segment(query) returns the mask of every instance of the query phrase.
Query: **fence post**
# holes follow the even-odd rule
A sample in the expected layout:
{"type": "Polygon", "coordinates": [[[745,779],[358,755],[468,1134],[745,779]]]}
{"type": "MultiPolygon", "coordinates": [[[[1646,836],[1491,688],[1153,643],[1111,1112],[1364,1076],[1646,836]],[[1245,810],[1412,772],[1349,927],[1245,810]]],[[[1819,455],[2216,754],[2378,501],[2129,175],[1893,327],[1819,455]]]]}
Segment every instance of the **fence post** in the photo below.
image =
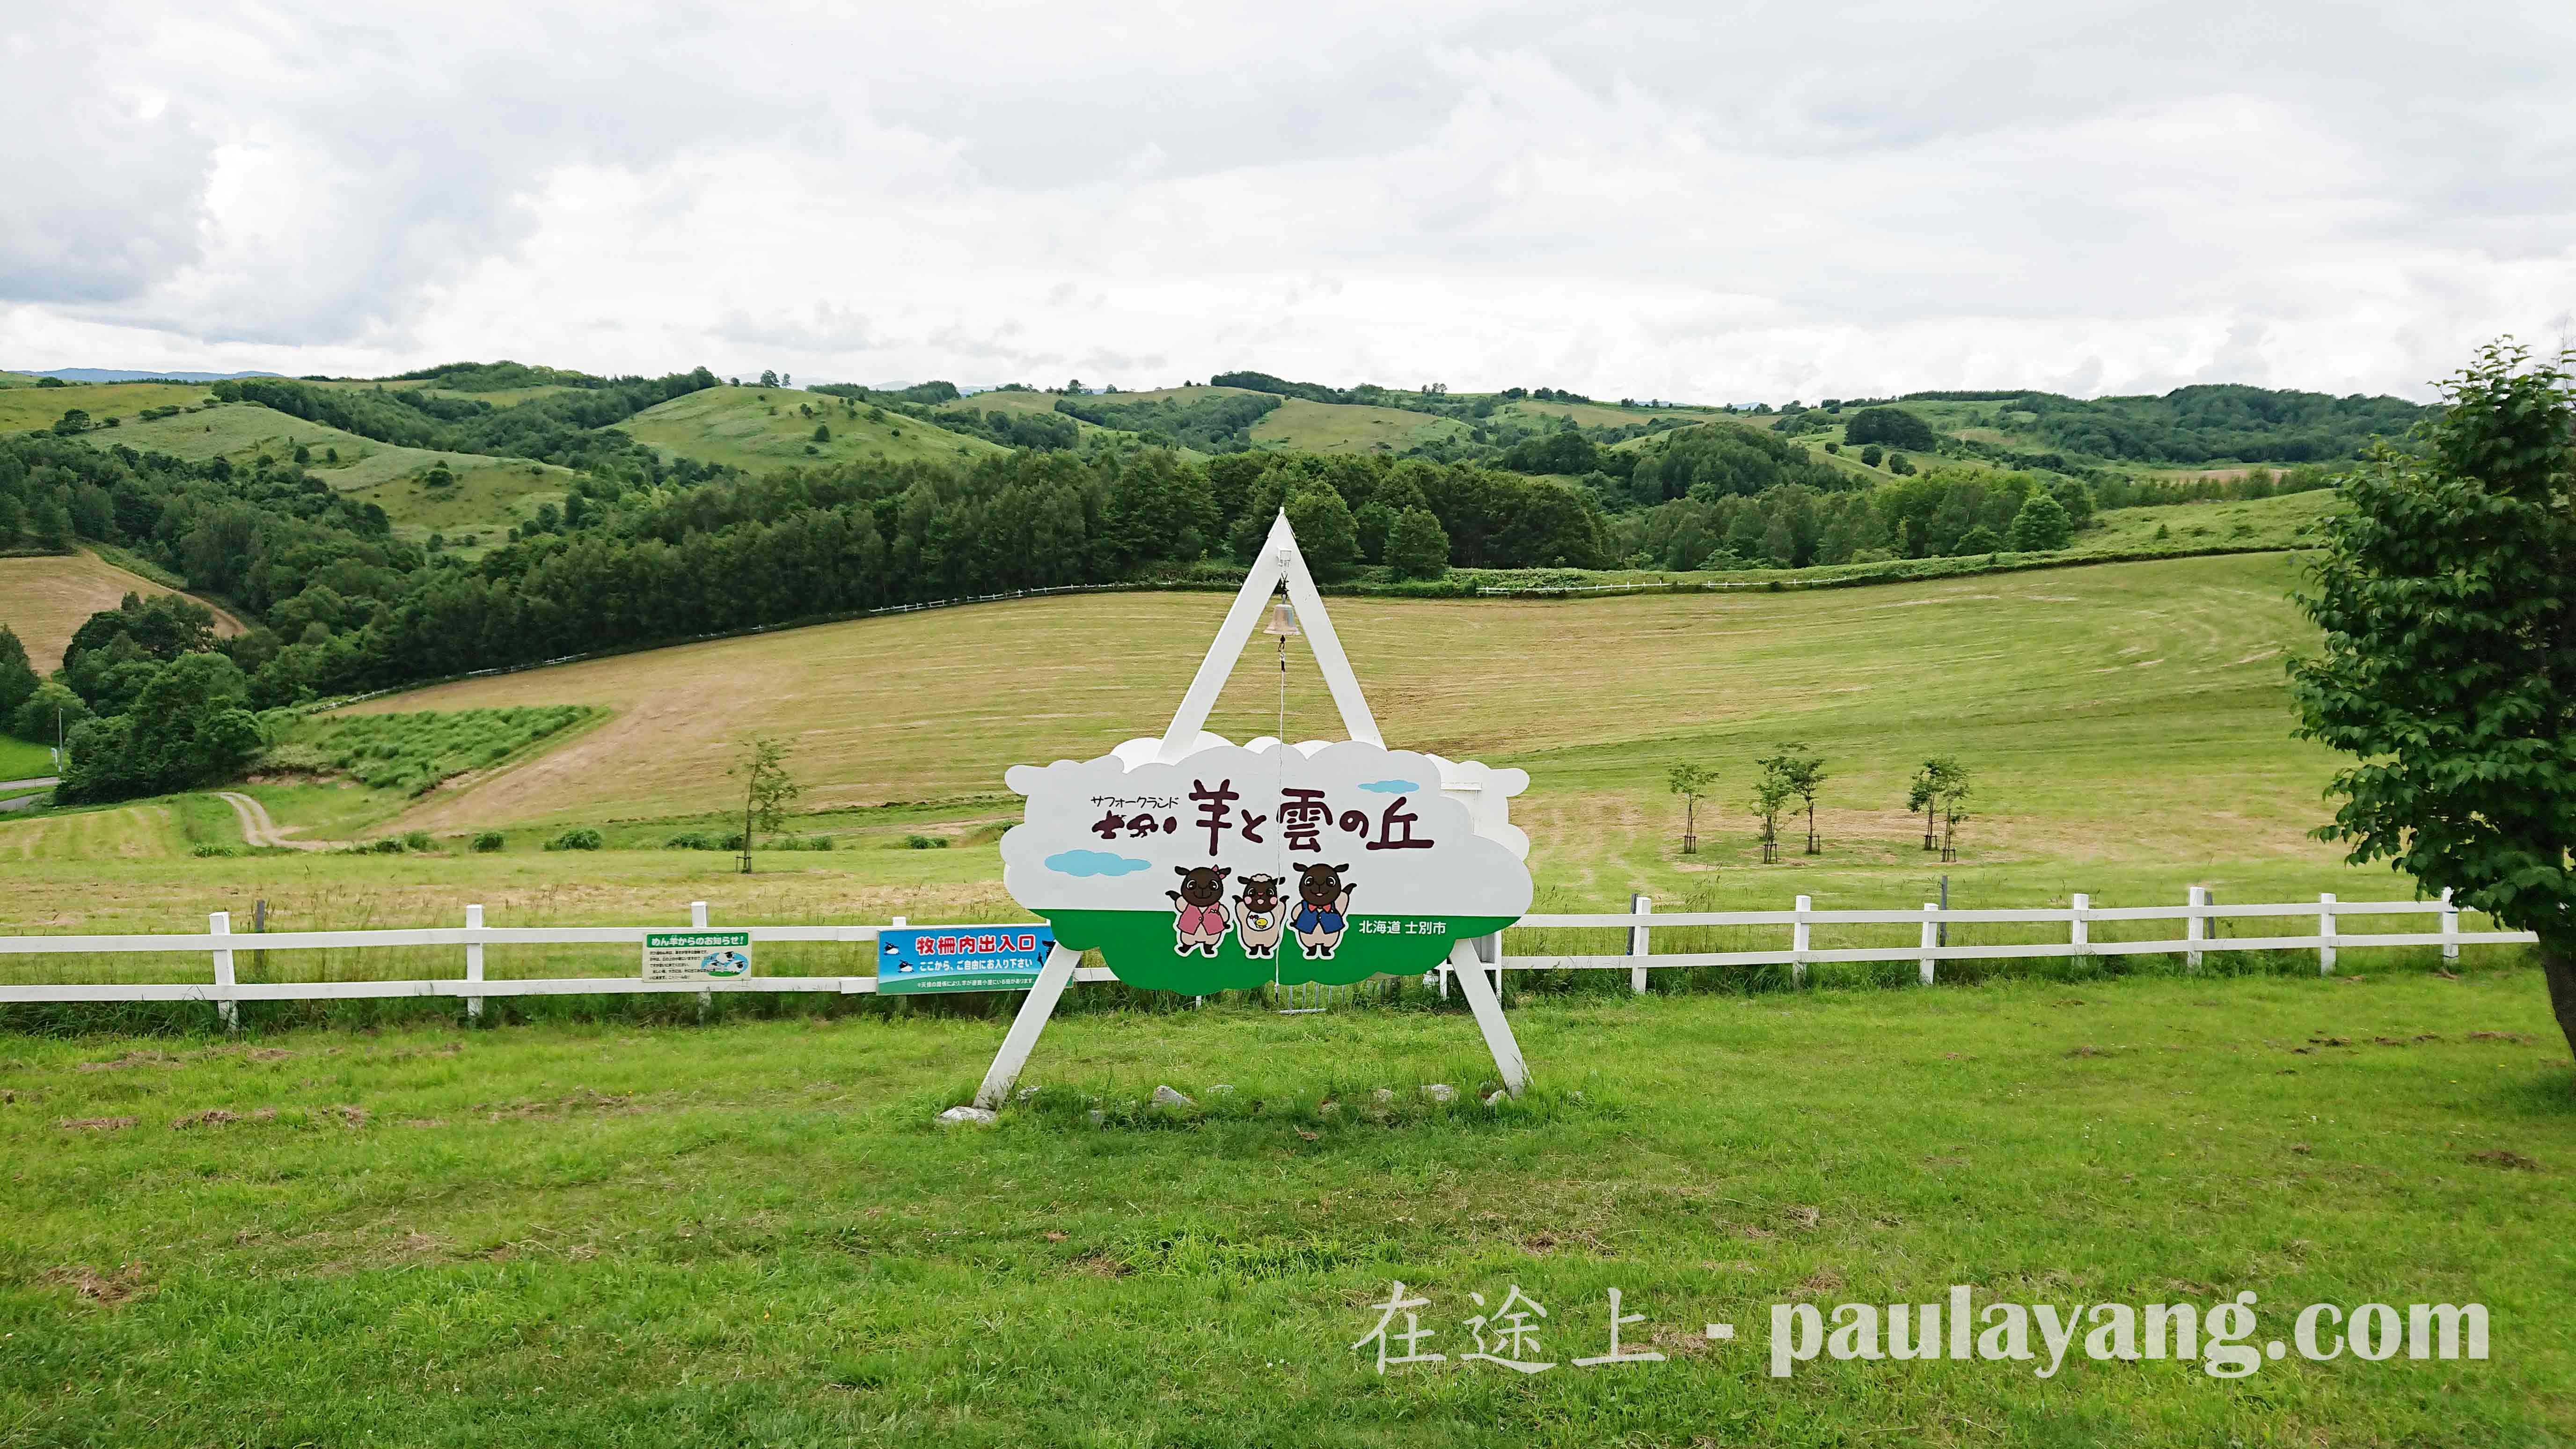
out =
{"type": "Polygon", "coordinates": [[[2322,892],[2320,899],[2319,934],[2320,938],[2319,961],[2320,975],[2333,975],[2336,964],[2336,948],[2332,943],[2336,933],[2335,894],[2322,892]]]}
{"type": "MultiPolygon", "coordinates": [[[[470,939],[466,945],[465,968],[465,980],[478,983],[484,980],[484,948],[479,940],[470,939]]],[[[480,931],[484,926],[483,905],[470,903],[465,909],[465,924],[468,931],[480,931]]],[[[469,1022],[479,1020],[484,1008],[484,998],[477,995],[466,998],[466,1011],[469,1022]]]]}
{"type": "MultiPolygon", "coordinates": [[[[708,905],[703,900],[691,903],[691,925],[693,929],[705,929],[708,924],[708,905]]],[[[712,991],[703,990],[697,995],[698,1018],[702,1025],[710,1013],[712,1004],[712,991]]]]}
{"type": "Polygon", "coordinates": [[[2186,971],[2196,973],[2203,969],[2204,954],[2199,945],[2207,936],[2208,918],[2202,914],[2210,904],[2210,891],[2205,887],[2196,885],[2189,888],[2189,906],[2192,912],[2186,919],[2186,940],[2190,944],[2185,953],[2186,971]]]}
{"type": "MultiPolygon", "coordinates": [[[[238,1031],[234,953],[229,947],[220,947],[213,952],[213,965],[216,993],[216,1011],[223,1029],[228,1032],[238,1031]]],[[[209,915],[209,930],[212,935],[225,936],[230,934],[229,912],[214,912],[209,915]]]]}
{"type": "Polygon", "coordinates": [[[1920,945],[1926,953],[1919,961],[1919,977],[1921,985],[1930,986],[1935,983],[1936,959],[1928,953],[1935,948],[1940,932],[1938,903],[1926,902],[1923,906],[1925,917],[1922,927],[1920,945]]]}
{"type": "Polygon", "coordinates": [[[1793,986],[1804,987],[1807,970],[1805,957],[1811,946],[1811,925],[1805,918],[1812,908],[1811,896],[1800,895],[1795,898],[1795,911],[1797,918],[1794,922],[1791,951],[1792,959],[1793,986]]]}
{"type": "Polygon", "coordinates": [[[2442,957],[2446,963],[2456,963],[2459,957],[2460,911],[2454,902],[2452,890],[2446,887],[2442,894],[2441,933],[2443,938],[2442,957]]]}
{"type": "MultiPolygon", "coordinates": [[[[1642,959],[1649,955],[1648,927],[1641,923],[1632,925],[1629,932],[1629,955],[1642,959]]],[[[1648,970],[1641,964],[1631,968],[1632,993],[1639,995],[1647,994],[1648,970]]],[[[1651,914],[1652,900],[1643,894],[1632,894],[1631,913],[1640,916],[1651,914]]]]}
{"type": "Polygon", "coordinates": [[[2089,924],[2086,917],[2090,904],[2089,895],[2085,893],[2074,893],[2071,898],[2071,942],[2072,954],[2079,959],[2089,954],[2089,924]]]}

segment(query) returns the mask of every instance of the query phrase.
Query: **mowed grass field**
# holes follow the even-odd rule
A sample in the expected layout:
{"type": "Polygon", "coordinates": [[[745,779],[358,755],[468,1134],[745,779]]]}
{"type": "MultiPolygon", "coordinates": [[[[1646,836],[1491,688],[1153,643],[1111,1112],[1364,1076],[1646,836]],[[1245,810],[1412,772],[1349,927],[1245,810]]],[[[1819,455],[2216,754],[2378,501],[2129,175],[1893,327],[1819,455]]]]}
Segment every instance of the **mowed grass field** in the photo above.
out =
{"type": "MultiPolygon", "coordinates": [[[[115,566],[84,550],[73,555],[0,557],[0,623],[17,633],[38,673],[47,675],[61,666],[63,653],[75,631],[95,612],[116,608],[128,592],[148,597],[178,592],[115,566]]],[[[229,635],[245,632],[240,622],[224,610],[215,609],[217,631],[229,635]]]]}
{"type": "MultiPolygon", "coordinates": [[[[1641,891],[1667,909],[1779,909],[1803,893],[1824,909],[1913,907],[1948,892],[1954,906],[2179,904],[2195,883],[2234,903],[2409,898],[2413,882],[2382,869],[2355,870],[2306,833],[2327,817],[2328,754],[2294,740],[2279,671],[2301,628],[2283,597],[2296,559],[2247,554],[1819,592],[1532,602],[1334,600],[1332,609],[1391,743],[1529,769],[1534,783],[1512,812],[1530,833],[1541,910],[1614,909],[1641,891]],[[1782,859],[1762,865],[1747,799],[1757,757],[1791,737],[1812,743],[1830,763],[1818,813],[1821,854],[1803,854],[1803,820],[1784,820],[1782,859]],[[1915,765],[1933,753],[1957,754],[1978,776],[1956,863],[1928,856],[1903,794],[1915,765]],[[1663,789],[1668,766],[1684,758],[1712,765],[1720,781],[1699,807],[1700,850],[1681,853],[1682,803],[1663,789]]],[[[1163,726],[1227,600],[1216,593],[1090,596],[930,612],[690,646],[415,691],[358,707],[363,713],[570,702],[607,707],[607,721],[532,759],[407,803],[398,793],[285,782],[245,786],[285,826],[322,841],[422,828],[444,839],[440,854],[130,861],[102,874],[69,838],[17,852],[20,908],[66,929],[177,929],[260,898],[304,927],[445,923],[470,899],[514,925],[683,920],[688,900],[710,900],[720,921],[1013,919],[994,842],[1018,809],[1000,781],[1010,763],[1090,756],[1163,726]],[[720,853],[657,848],[680,831],[720,829],[740,803],[724,770],[747,733],[787,737],[807,792],[790,832],[834,837],[833,853],[768,854],[749,878],[720,853]],[[572,824],[605,828],[612,848],[595,854],[537,849],[572,824]],[[505,854],[467,855],[466,836],[499,826],[505,854]]],[[[1238,740],[1276,728],[1276,675],[1256,657],[1239,667],[1213,725],[1238,740]]],[[[1338,729],[1308,661],[1292,659],[1290,733],[1304,739],[1338,729]]],[[[1690,943],[1666,934],[1658,949],[1747,949],[1769,938],[1690,943]]],[[[207,820],[205,844],[239,844],[226,809],[207,820]]],[[[29,824],[0,823],[0,853],[29,824]]]]}
{"type": "Polygon", "coordinates": [[[1059,1016],[1030,1064],[1038,1094],[989,1130],[934,1128],[931,1114],[968,1094],[1001,1033],[999,1021],[925,1016],[270,1033],[247,1039],[19,1039],[0,1065],[0,1136],[13,1167],[0,1260],[0,1411],[18,1443],[1228,1445],[2278,1444],[2477,1446],[2563,1443],[2576,1434],[2575,1204],[2576,1110],[2566,1060],[2528,975],[2471,969],[2463,979],[2164,981],[1789,996],[1532,999],[1512,1014],[1537,1084],[1519,1103],[1432,1105],[1418,1086],[1489,1078],[1466,1014],[1399,1007],[1284,1018],[1253,1007],[1059,1016]],[[1956,1284],[1986,1304],[2217,1303],[2254,1293],[2258,1349],[2310,1303],[2481,1303],[2491,1322],[2487,1360],[2270,1361],[2231,1383],[2193,1359],[2116,1362],[1999,1362],[1812,1361],[1770,1376],[1770,1306],[1941,1302],[1956,1284]],[[1530,1376],[1457,1358],[1512,1288],[1543,1308],[1530,1376]],[[1444,1361],[1377,1370],[1366,1336],[1400,1280],[1444,1361]],[[1663,1360],[1601,1365],[1615,1288],[1624,1350],[1663,1360]],[[1167,1082],[1202,1105],[1171,1111],[1139,1105],[1167,1082]]]}
{"type": "MultiPolygon", "coordinates": [[[[2280,555],[2105,566],[1846,590],[1564,601],[1335,599],[1330,609],[1391,743],[1530,769],[1532,809],[1567,801],[1599,831],[1661,829],[1666,765],[1699,758],[1725,773],[1712,833],[1738,834],[1752,758],[1781,738],[1805,738],[1836,761],[1824,802],[1835,840],[1901,835],[1903,782],[1924,755],[1956,752],[1983,773],[1987,811],[1971,843],[2104,859],[2149,854],[2297,851],[2330,762],[2291,740],[2280,663],[2301,629],[2284,597],[2295,563],[2280,555]],[[2188,775],[2210,809],[2148,808],[2188,775]]],[[[584,702],[614,709],[614,719],[576,744],[428,808],[421,826],[676,815],[718,808],[728,796],[720,771],[735,740],[761,730],[792,737],[814,807],[993,795],[1011,762],[1098,755],[1129,736],[1160,732],[1225,609],[1224,594],[1106,594],[936,611],[677,648],[443,686],[359,705],[362,712],[584,702]],[[734,703],[722,712],[701,706],[711,687],[734,703]]],[[[1238,668],[1211,727],[1240,740],[1277,727],[1276,673],[1249,656],[1238,668]]],[[[1338,728],[1311,662],[1291,657],[1289,731],[1306,739],[1338,728]]]]}
{"type": "Polygon", "coordinates": [[[891,412],[871,421],[866,403],[845,409],[845,399],[784,388],[719,386],[677,398],[640,413],[616,427],[669,455],[731,465],[759,475],[779,468],[862,460],[967,462],[1008,451],[983,439],[958,434],[891,412]],[[829,427],[830,440],[818,442],[811,437],[818,425],[829,427]]]}

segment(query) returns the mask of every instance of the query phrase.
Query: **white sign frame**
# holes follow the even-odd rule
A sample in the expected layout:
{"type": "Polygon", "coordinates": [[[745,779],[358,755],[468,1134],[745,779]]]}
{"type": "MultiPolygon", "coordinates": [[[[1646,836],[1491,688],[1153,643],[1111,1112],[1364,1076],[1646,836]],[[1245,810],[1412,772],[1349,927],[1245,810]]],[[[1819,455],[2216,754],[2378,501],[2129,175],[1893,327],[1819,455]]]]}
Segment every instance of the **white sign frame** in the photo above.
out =
{"type": "MultiPolygon", "coordinates": [[[[1350,740],[1385,747],[1381,734],[1282,510],[1153,754],[1156,761],[1175,764],[1200,748],[1228,743],[1205,731],[1206,720],[1273,597],[1284,586],[1350,740]]],[[[1059,944],[1049,955],[974,1097],[974,1106],[995,1111],[1005,1102],[1082,956],[1059,944]]],[[[1518,1098],[1528,1086],[1529,1070],[1472,940],[1455,942],[1448,959],[1508,1093],[1518,1098]]],[[[1479,766],[1477,816],[1498,838],[1519,836],[1502,819],[1506,797],[1527,781],[1518,771],[1483,771],[1479,766]]]]}

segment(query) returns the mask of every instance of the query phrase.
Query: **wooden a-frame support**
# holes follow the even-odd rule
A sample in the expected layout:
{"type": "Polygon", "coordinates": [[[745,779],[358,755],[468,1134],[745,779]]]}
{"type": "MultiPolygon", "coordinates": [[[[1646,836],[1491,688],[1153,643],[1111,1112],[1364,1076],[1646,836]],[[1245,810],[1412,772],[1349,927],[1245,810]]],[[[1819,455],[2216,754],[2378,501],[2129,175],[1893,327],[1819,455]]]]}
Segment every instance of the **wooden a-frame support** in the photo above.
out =
{"type": "MultiPolygon", "coordinates": [[[[1195,747],[1211,710],[1274,595],[1283,585],[1351,740],[1383,746],[1383,739],[1331,622],[1283,511],[1277,518],[1161,740],[1158,761],[1176,763],[1195,747]]],[[[1010,1093],[1079,962],[1081,953],[1058,945],[1050,953],[974,1098],[974,1106],[996,1111],[1010,1093]]],[[[1528,1070],[1493,987],[1468,940],[1453,945],[1450,962],[1492,1056],[1505,1090],[1517,1098],[1527,1086],[1528,1070]]]]}

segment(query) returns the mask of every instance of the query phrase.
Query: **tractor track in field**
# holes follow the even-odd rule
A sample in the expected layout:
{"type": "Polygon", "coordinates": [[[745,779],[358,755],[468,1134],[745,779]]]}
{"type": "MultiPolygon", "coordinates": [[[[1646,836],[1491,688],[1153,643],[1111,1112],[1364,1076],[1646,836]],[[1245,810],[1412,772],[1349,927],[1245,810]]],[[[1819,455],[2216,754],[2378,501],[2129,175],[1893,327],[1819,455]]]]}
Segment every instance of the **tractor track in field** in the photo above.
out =
{"type": "Polygon", "coordinates": [[[237,816],[245,842],[255,847],[282,848],[311,851],[338,848],[347,842],[305,840],[292,838],[281,833],[261,802],[252,797],[236,792],[215,792],[231,805],[237,816]]]}

